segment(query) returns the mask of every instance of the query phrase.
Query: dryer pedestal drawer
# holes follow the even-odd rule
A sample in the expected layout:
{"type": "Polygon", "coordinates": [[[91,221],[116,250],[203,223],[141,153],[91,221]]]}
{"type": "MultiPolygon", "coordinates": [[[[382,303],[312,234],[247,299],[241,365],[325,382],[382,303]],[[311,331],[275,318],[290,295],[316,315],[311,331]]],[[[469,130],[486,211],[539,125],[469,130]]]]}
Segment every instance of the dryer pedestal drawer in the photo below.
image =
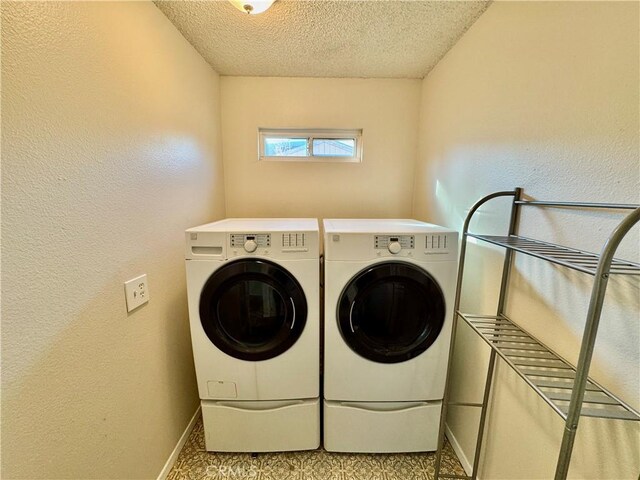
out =
{"type": "Polygon", "coordinates": [[[256,401],[201,401],[206,447],[207,451],[232,452],[257,452],[303,450],[310,450],[318,448],[320,444],[320,406],[319,399],[302,400],[256,401]]]}
{"type": "Polygon", "coordinates": [[[436,451],[440,415],[442,402],[342,402],[324,400],[324,447],[327,451],[344,452],[387,453],[399,452],[436,451]]]}

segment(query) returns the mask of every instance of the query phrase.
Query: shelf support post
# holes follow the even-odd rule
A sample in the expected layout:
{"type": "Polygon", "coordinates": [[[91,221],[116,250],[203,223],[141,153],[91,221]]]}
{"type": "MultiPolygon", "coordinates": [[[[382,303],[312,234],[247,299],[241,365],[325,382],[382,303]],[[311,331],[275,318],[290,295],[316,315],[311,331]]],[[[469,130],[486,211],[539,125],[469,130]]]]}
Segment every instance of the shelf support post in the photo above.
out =
{"type": "MultiPolygon", "coordinates": [[[[478,473],[486,420],[497,355],[495,350],[491,349],[484,391],[475,452],[474,457],[472,478],[476,479],[478,473]]],[[[505,252],[499,296],[497,308],[497,315],[499,316],[504,314],[514,252],[508,248],[505,252]]],[[[522,192],[522,188],[515,188],[508,229],[508,235],[515,235],[517,230],[519,207],[518,201],[520,201],[522,192]]]]}
{"type": "MultiPolygon", "coordinates": [[[[514,201],[521,198],[521,188],[517,188],[512,191],[502,191],[493,193],[482,198],[473,205],[466,216],[461,233],[461,238],[458,271],[452,323],[452,330],[449,348],[449,356],[447,366],[447,373],[441,412],[436,455],[435,468],[435,479],[438,480],[440,475],[442,451],[444,447],[444,443],[446,419],[449,402],[450,392],[451,371],[453,360],[453,353],[457,328],[458,315],[461,299],[461,293],[466,253],[467,237],[470,222],[475,212],[485,203],[494,198],[506,196],[514,196],[514,201]]],[[[514,212],[516,206],[514,202],[512,209],[510,229],[515,227],[517,213],[514,212]]],[[[477,478],[477,461],[474,461],[472,479],[477,478]]],[[[486,406],[486,399],[483,403],[481,416],[485,416],[486,406]]],[[[476,446],[476,457],[479,457],[479,445],[476,446]]],[[[485,387],[485,397],[488,397],[488,393],[485,387]]],[[[494,356],[493,349],[491,354],[494,356]]]]}
{"type": "Polygon", "coordinates": [[[576,374],[569,407],[560,451],[556,468],[555,480],[563,480],[567,478],[574,442],[580,416],[591,362],[610,271],[611,264],[618,246],[624,237],[633,226],[640,221],[640,208],[636,208],[633,212],[626,216],[609,237],[602,250],[596,272],[587,314],[587,318],[576,369],[576,374]]]}

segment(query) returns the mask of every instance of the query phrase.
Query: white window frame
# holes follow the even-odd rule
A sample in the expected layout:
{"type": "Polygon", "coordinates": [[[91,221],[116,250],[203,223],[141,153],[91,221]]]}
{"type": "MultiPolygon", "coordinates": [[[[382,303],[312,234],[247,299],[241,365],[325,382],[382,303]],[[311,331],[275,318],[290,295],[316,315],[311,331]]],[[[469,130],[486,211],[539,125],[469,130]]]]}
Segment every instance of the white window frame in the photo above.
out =
{"type": "Polygon", "coordinates": [[[295,162],[311,163],[315,162],[330,163],[360,163],[362,160],[362,129],[310,129],[278,128],[264,128],[260,127],[258,130],[258,157],[260,161],[295,162]],[[264,138],[306,138],[307,144],[308,156],[270,156],[264,155],[264,138]],[[313,139],[353,139],[355,142],[355,155],[351,157],[313,155],[313,139]]]}

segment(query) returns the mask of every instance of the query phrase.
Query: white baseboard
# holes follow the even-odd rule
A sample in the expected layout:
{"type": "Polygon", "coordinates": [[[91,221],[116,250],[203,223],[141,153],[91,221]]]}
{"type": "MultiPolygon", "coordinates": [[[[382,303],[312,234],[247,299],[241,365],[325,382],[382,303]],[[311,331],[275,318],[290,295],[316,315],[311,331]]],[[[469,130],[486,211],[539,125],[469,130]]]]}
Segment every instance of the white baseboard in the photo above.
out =
{"type": "Polygon", "coordinates": [[[201,406],[199,405],[178,442],[156,480],[165,480],[170,472],[178,457],[180,452],[182,449],[195,425],[200,415],[201,406]]]}
{"type": "Polygon", "coordinates": [[[467,475],[470,476],[473,470],[472,465],[464,453],[459,443],[453,434],[449,426],[445,422],[445,432],[446,436],[451,444],[453,449],[461,463],[467,475]]]}

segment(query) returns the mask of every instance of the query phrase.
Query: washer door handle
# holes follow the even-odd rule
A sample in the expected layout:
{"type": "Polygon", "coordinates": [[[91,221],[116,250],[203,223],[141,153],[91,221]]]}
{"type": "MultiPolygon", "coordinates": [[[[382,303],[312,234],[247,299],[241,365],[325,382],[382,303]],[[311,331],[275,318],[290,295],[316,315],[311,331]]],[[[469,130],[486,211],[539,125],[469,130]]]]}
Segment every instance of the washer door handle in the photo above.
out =
{"type": "Polygon", "coordinates": [[[296,317],[296,310],[294,301],[292,297],[290,297],[291,305],[292,303],[293,313],[293,318],[290,329],[292,330],[294,328],[296,317]]]}
{"type": "Polygon", "coordinates": [[[355,300],[354,300],[351,305],[349,313],[349,321],[350,327],[352,332],[355,333],[352,320],[352,315],[355,304],[355,300]]]}

